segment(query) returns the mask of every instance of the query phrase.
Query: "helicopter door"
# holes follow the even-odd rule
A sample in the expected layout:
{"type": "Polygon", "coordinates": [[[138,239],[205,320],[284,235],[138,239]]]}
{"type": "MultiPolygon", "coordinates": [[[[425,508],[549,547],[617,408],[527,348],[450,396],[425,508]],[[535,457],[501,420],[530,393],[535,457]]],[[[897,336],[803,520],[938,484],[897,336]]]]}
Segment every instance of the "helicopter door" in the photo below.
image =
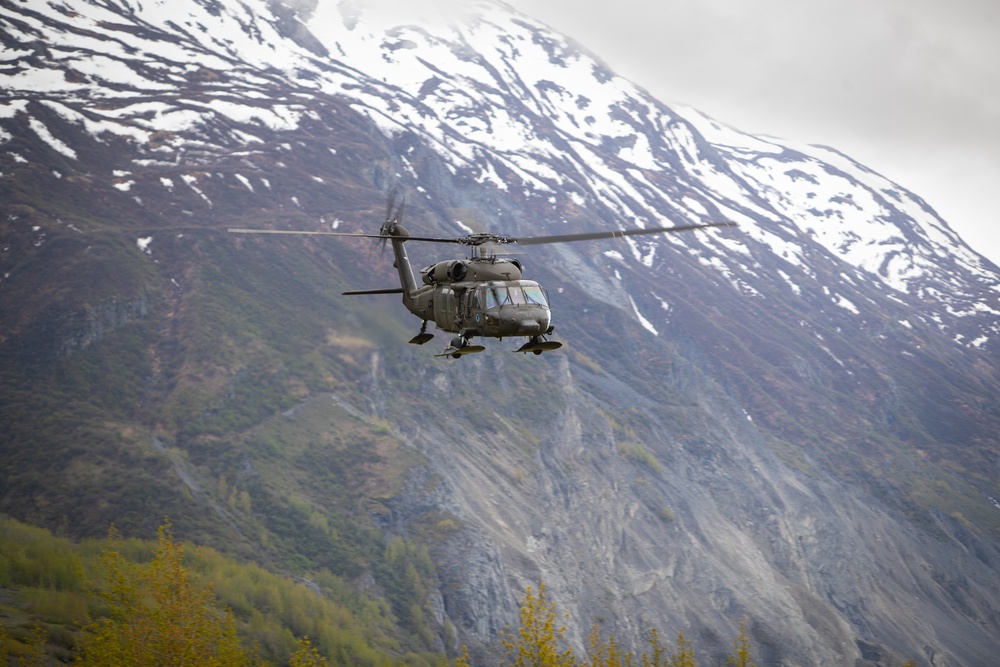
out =
{"type": "Polygon", "coordinates": [[[478,295],[475,290],[465,290],[462,295],[461,300],[462,304],[461,309],[461,317],[467,321],[472,318],[474,309],[482,307],[478,303],[478,295]]]}
{"type": "Polygon", "coordinates": [[[439,287],[434,302],[434,315],[435,323],[441,328],[447,330],[454,330],[458,313],[458,302],[455,293],[452,289],[445,287],[439,287]]]}

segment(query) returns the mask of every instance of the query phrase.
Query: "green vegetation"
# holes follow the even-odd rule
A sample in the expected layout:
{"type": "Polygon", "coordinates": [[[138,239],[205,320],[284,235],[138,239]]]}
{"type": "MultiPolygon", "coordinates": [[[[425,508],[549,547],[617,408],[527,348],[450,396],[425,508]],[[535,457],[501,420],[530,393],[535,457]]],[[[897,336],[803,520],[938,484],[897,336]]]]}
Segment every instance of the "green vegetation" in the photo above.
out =
{"type": "Polygon", "coordinates": [[[751,659],[751,645],[746,633],[745,621],[741,620],[739,633],[733,644],[733,653],[727,656],[726,663],[727,667],[755,667],[751,659]]]}
{"type": "MultiPolygon", "coordinates": [[[[315,573],[312,580],[292,581],[252,565],[241,564],[209,548],[192,548],[175,540],[169,520],[160,525],[156,542],[124,538],[112,527],[106,540],[75,543],[8,518],[0,518],[0,667],[16,656],[20,667],[43,667],[52,659],[91,667],[192,664],[215,667],[251,667],[275,664],[297,667],[421,665],[445,665],[444,657],[431,651],[407,652],[399,641],[395,608],[404,610],[399,622],[418,635],[428,628],[422,620],[423,578],[432,567],[427,551],[398,538],[389,543],[383,563],[394,572],[393,609],[380,599],[360,597],[349,583],[328,572],[315,573]]],[[[655,627],[646,634],[647,649],[639,654],[622,648],[612,633],[604,638],[597,623],[588,635],[586,654],[580,658],[566,642],[557,607],[542,582],[536,594],[529,586],[522,597],[518,629],[503,632],[500,639],[505,666],[519,667],[697,667],[695,649],[680,630],[672,647],[663,643],[655,627]]],[[[751,644],[743,621],[724,663],[729,667],[754,667],[751,644]]],[[[470,666],[468,651],[463,647],[454,667],[470,666]]]]}
{"type": "MultiPolygon", "coordinates": [[[[209,548],[189,549],[174,540],[169,522],[161,526],[157,542],[123,538],[113,529],[107,541],[86,540],[78,544],[4,517],[0,521],[0,627],[5,628],[0,650],[23,659],[41,650],[64,662],[76,655],[83,665],[151,664],[140,656],[150,649],[163,656],[194,649],[199,656],[218,655],[219,661],[198,664],[245,665],[269,662],[284,664],[293,653],[304,666],[314,650],[336,665],[438,665],[441,656],[406,651],[394,612],[384,600],[359,596],[348,582],[328,572],[313,572],[308,580],[294,581],[250,564],[241,564],[209,548]],[[162,637],[159,645],[149,637],[162,637]]],[[[424,557],[400,540],[387,560],[397,565],[405,563],[399,585],[407,591],[410,614],[420,614],[421,584],[417,571],[424,557]]],[[[428,632],[418,618],[406,618],[416,632],[428,632]]]]}
{"type": "Polygon", "coordinates": [[[662,473],[662,466],[655,456],[648,451],[640,442],[625,442],[617,444],[617,448],[620,454],[628,460],[643,466],[658,475],[662,473]]]}
{"type": "Polygon", "coordinates": [[[556,604],[547,598],[545,584],[539,584],[537,597],[529,586],[526,590],[521,602],[519,629],[516,634],[508,631],[501,637],[501,642],[507,654],[509,664],[518,667],[542,667],[577,664],[572,649],[561,646],[565,632],[565,626],[557,625],[557,617],[556,604]]]}
{"type": "MultiPolygon", "coordinates": [[[[0,339],[0,457],[4,462],[2,512],[77,540],[102,535],[111,522],[126,536],[153,537],[160,517],[168,514],[184,537],[275,571],[309,579],[364,621],[368,639],[401,655],[425,653],[437,633],[425,594],[436,575],[418,546],[405,540],[404,563],[372,519],[389,513],[387,502],[398,494],[409,470],[423,461],[417,452],[401,447],[385,420],[355,418],[329,400],[336,391],[355,401],[357,383],[376,344],[366,335],[393,337],[396,318],[360,308],[356,318],[330,281],[330,258],[290,251],[271,254],[271,245],[236,244],[212,235],[155,234],[155,264],[125,234],[99,239],[54,238],[37,249],[25,243],[13,286],[26,299],[12,306],[0,297],[0,312],[17,314],[0,339]],[[376,592],[370,599],[352,593],[344,578],[369,577],[376,592]],[[35,297],[53,312],[34,312],[35,297]]],[[[309,609],[307,586],[259,590],[222,579],[215,589],[247,624],[261,603],[275,610],[309,609]]],[[[18,594],[34,596],[34,606],[83,608],[75,584],[52,589],[32,584],[18,594]]],[[[296,633],[269,631],[261,644],[265,655],[287,655],[295,637],[307,633],[323,652],[331,642],[307,622],[296,633]]],[[[39,219],[47,231],[56,223],[39,219]]],[[[239,569],[233,579],[251,575],[239,569]]]]}
{"type": "Polygon", "coordinates": [[[230,610],[218,610],[210,585],[196,586],[183,563],[184,546],[173,540],[170,524],[166,523],[159,528],[158,546],[153,560],[142,568],[126,560],[122,552],[122,539],[112,527],[107,546],[100,557],[98,571],[100,583],[86,585],[92,596],[104,610],[102,616],[82,628],[77,646],[78,656],[74,663],[87,667],[102,667],[107,665],[136,666],[155,664],[181,665],[193,661],[219,667],[249,667],[257,662],[243,647],[237,635],[235,618],[230,610]]]}
{"type": "Polygon", "coordinates": [[[667,522],[672,522],[676,520],[676,516],[672,509],[668,506],[660,506],[657,510],[657,515],[662,519],[667,522]]]}

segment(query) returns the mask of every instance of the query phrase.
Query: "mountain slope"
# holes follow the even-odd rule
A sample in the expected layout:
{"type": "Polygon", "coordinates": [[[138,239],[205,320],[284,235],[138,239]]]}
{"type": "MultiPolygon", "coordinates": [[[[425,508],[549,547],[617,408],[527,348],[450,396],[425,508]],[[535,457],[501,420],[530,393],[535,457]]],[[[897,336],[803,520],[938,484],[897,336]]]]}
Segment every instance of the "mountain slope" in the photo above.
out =
{"type": "MultiPolygon", "coordinates": [[[[185,534],[296,573],[324,567],[389,600],[412,650],[452,650],[458,640],[484,647],[513,619],[520,586],[543,579],[570,617],[575,642],[597,621],[632,643],[649,627],[682,628],[709,655],[724,654],[736,622],[746,616],[763,662],[782,664],[899,664],[898,656],[978,666],[996,654],[1000,514],[995,466],[1000,426],[997,358],[1000,273],[966,246],[918,197],[833,150],[744,135],[690,109],[664,107],[554,32],[498,3],[480,2],[464,21],[401,24],[349,3],[17,3],[1,0],[4,11],[0,163],[3,214],[0,294],[3,409],[3,511],[77,535],[101,534],[112,519],[131,533],[151,532],[166,511],[185,534]],[[390,269],[354,242],[233,238],[221,232],[228,226],[373,231],[383,215],[384,192],[398,183],[406,188],[409,229],[456,236],[469,227],[519,235],[733,220],[739,229],[532,249],[521,261],[549,290],[563,352],[528,359],[495,340],[485,354],[448,364],[404,343],[419,325],[392,298],[346,299],[340,290],[391,284],[390,269]],[[423,544],[434,558],[400,579],[392,536],[406,537],[415,564],[423,544]]],[[[411,247],[418,264],[443,257],[438,248],[411,247]]]]}

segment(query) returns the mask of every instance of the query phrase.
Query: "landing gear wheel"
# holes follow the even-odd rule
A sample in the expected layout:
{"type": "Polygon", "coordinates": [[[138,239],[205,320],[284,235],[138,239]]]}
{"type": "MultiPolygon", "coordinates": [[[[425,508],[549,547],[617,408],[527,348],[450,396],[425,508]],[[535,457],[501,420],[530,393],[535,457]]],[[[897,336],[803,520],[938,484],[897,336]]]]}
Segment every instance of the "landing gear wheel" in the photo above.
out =
{"type": "Polygon", "coordinates": [[[468,354],[472,354],[481,352],[485,350],[485,346],[471,344],[470,339],[460,335],[452,338],[448,348],[441,353],[434,356],[450,356],[456,359],[468,354]]]}
{"type": "Polygon", "coordinates": [[[524,345],[514,351],[524,353],[531,352],[536,355],[539,355],[543,352],[557,349],[562,347],[562,343],[555,341],[546,341],[544,334],[531,337],[524,345]]]}
{"type": "Polygon", "coordinates": [[[424,320],[420,329],[420,333],[412,338],[409,342],[411,344],[423,345],[434,337],[433,334],[426,333],[427,321],[428,320],[424,320]]]}

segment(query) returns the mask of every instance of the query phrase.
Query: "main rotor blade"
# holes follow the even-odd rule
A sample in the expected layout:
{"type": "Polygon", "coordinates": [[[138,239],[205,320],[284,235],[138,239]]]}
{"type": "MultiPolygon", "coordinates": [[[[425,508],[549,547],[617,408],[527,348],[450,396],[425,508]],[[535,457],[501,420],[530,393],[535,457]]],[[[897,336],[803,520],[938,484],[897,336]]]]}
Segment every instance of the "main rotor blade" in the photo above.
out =
{"type": "Polygon", "coordinates": [[[733,222],[713,222],[669,227],[606,231],[572,234],[515,238],[501,235],[487,234],[472,234],[464,237],[452,238],[406,236],[377,234],[316,231],[252,229],[233,228],[227,229],[229,233],[328,236],[366,238],[389,240],[396,239],[412,241],[459,244],[473,246],[478,246],[485,243],[529,245],[546,244],[614,238],[662,233],[671,233],[715,227],[727,227],[738,226],[733,222]]]}
{"type": "Polygon", "coordinates": [[[512,238],[508,240],[519,245],[531,245],[557,243],[622,237],[686,231],[714,227],[725,227],[738,226],[734,222],[713,222],[670,227],[664,227],[640,229],[607,231],[573,234],[517,238],[512,238]]]}
{"type": "Polygon", "coordinates": [[[328,236],[382,239],[397,239],[409,241],[417,241],[460,244],[465,242],[465,238],[445,238],[404,236],[380,234],[315,231],[289,230],[274,230],[258,229],[230,228],[226,230],[231,233],[254,234],[295,235],[328,236]]]}
{"type": "Polygon", "coordinates": [[[297,235],[332,236],[341,236],[371,238],[383,238],[385,235],[358,233],[347,233],[316,231],[288,230],[247,229],[245,228],[230,228],[226,231],[230,233],[251,234],[297,235]]]}

